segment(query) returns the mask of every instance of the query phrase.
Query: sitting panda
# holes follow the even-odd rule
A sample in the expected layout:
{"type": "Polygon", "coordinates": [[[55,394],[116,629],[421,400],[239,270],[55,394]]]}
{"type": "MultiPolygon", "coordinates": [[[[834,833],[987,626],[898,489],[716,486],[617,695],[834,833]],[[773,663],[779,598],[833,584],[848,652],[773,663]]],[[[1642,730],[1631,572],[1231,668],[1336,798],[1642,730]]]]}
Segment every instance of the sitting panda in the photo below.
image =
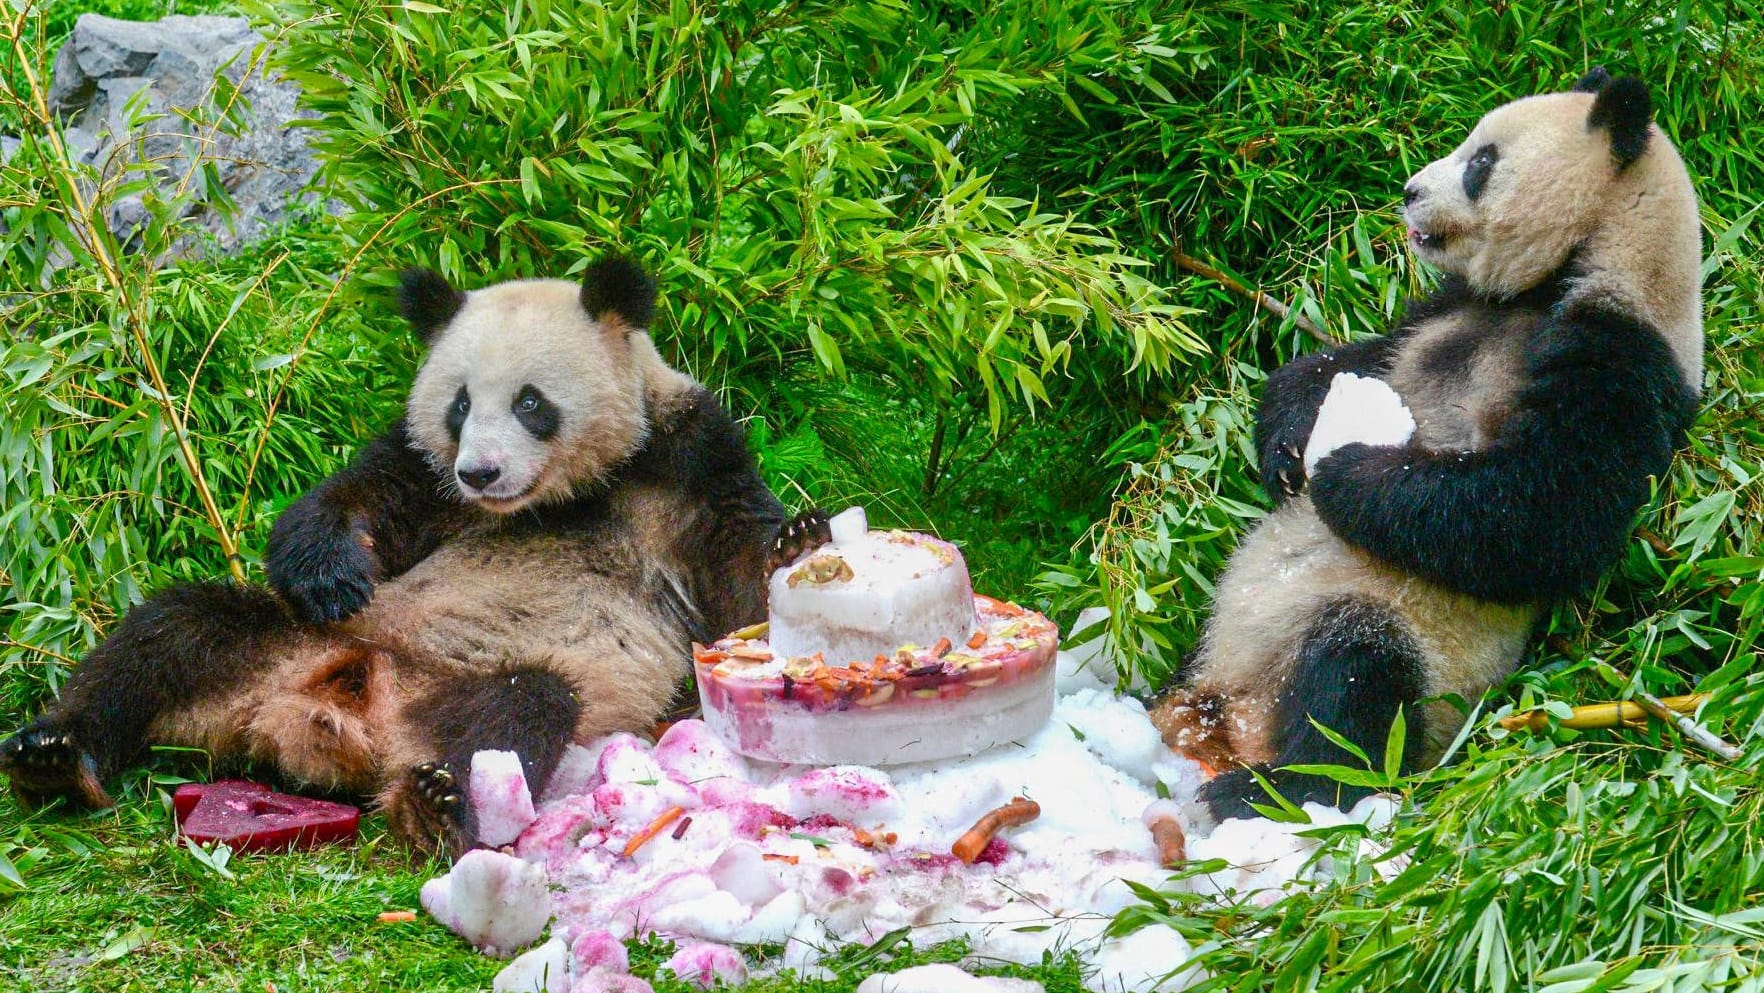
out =
{"type": "Polygon", "coordinates": [[[62,796],[85,806],[108,806],[105,779],[140,758],[148,743],[201,747],[217,758],[265,762],[298,782],[377,795],[394,832],[419,847],[459,853],[476,834],[463,780],[478,749],[515,750],[535,791],[543,787],[567,745],[618,730],[645,731],[665,711],[690,667],[690,644],[763,619],[768,557],[792,558],[792,542],[825,530],[818,514],[781,529],[782,507],[764,484],[738,427],[706,388],[665,364],[647,335],[656,288],[640,267],[614,256],[591,265],[582,283],[527,279],[460,293],[434,272],[412,270],[402,278],[401,310],[428,347],[401,422],[282,513],[273,526],[265,557],[270,588],[213,583],[172,586],[135,608],[74,673],[56,704],[0,747],[0,768],[27,804],[62,796]]]}
{"type": "Polygon", "coordinates": [[[1358,764],[1312,725],[1321,723],[1379,761],[1399,707],[1406,721],[1405,768],[1437,762],[1465,720],[1446,695],[1472,700],[1513,671],[1548,603],[1587,589],[1621,555],[1631,524],[1697,413],[1703,363],[1698,207],[1680,155],[1655,125],[1645,85],[1598,69],[1567,92],[1523,98],[1488,113],[1454,152],[1419,171],[1403,190],[1409,240],[1418,258],[1446,274],[1438,291],[1413,303],[1391,333],[1298,358],[1269,376],[1255,429],[1262,479],[1276,507],[1242,542],[1217,585],[1214,609],[1181,686],[1154,704],[1153,717],[1169,745],[1226,768],[1201,794],[1215,817],[1253,816],[1250,803],[1267,799],[1252,768],[1292,801],[1349,801],[1361,792],[1280,767],[1311,763],[1358,764]]]}

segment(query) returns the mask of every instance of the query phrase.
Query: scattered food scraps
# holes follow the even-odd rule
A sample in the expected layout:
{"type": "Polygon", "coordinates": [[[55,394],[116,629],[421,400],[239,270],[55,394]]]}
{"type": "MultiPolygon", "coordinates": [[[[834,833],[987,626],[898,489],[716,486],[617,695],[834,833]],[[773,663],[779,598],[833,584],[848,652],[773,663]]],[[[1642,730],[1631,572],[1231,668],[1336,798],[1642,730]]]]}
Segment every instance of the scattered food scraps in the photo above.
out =
{"type": "MultiPolygon", "coordinates": [[[[550,939],[508,966],[497,990],[551,990],[548,969],[561,960],[572,992],[648,990],[648,983],[630,976],[621,941],[648,935],[736,952],[753,945],[782,946],[781,956],[741,958],[751,976],[788,970],[801,977],[823,977],[822,957],[900,928],[918,948],[961,937],[977,959],[1033,963],[1070,949],[1085,963],[1088,988],[1113,992],[1181,989],[1198,978],[1183,966],[1192,953],[1179,933],[1155,926],[1121,938],[1104,934],[1112,915],[1138,901],[1126,883],[1194,890],[1228,901],[1273,902],[1289,885],[1333,872],[1312,828],[1369,819],[1379,831],[1394,807],[1377,797],[1348,814],[1308,805],[1313,825],[1233,820],[1208,833],[1189,803],[1204,779],[1197,764],[1167,750],[1138,702],[1117,697],[1077,659],[1060,654],[1058,700],[1052,721],[1028,738],[964,759],[889,768],[782,766],[745,759],[695,721],[680,722],[653,745],[626,734],[570,749],[513,852],[471,852],[450,875],[425,886],[424,907],[474,942],[506,952],[538,940],[545,922],[523,928],[524,942],[510,945],[511,927],[491,939],[478,915],[515,910],[478,891],[497,882],[461,872],[469,859],[493,858],[533,868],[549,898],[550,939]],[[1221,859],[1226,868],[1173,884],[1146,816],[1164,795],[1196,861],[1221,859]],[[950,854],[950,839],[1019,795],[1038,798],[1041,816],[991,839],[971,866],[950,854]],[[693,820],[689,831],[657,830],[627,858],[625,849],[676,807],[693,820]],[[431,888],[447,890],[451,904],[431,906],[431,888]]],[[[705,961],[730,961],[721,951],[698,949],[705,961]]]]}
{"type": "Polygon", "coordinates": [[[1040,806],[1034,801],[1019,797],[1007,804],[982,816],[952,847],[951,853],[966,865],[973,865],[988,848],[1001,829],[1029,823],[1040,816],[1040,806]]]}

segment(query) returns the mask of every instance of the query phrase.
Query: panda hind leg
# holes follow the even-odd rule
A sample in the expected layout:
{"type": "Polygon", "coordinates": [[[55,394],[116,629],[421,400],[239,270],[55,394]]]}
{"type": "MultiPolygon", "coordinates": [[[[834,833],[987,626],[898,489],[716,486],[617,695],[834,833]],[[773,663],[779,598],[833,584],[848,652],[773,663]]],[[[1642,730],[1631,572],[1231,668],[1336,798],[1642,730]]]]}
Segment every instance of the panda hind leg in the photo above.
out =
{"type": "MultiPolygon", "coordinates": [[[[0,742],[0,772],[6,775],[16,796],[27,806],[39,806],[59,798],[82,808],[103,808],[114,804],[103,783],[143,757],[159,720],[185,710],[197,711],[250,685],[268,666],[272,646],[292,633],[292,622],[274,596],[263,588],[211,582],[183,584],[164,589],[128,613],[109,636],[77,666],[57,701],[13,736],[0,742]]],[[[221,735],[199,735],[203,742],[221,735]]]]}
{"type": "Polygon", "coordinates": [[[475,816],[469,801],[468,782],[473,754],[481,750],[509,750],[519,755],[527,783],[535,795],[545,786],[570,743],[582,708],[572,683],[543,663],[515,663],[441,681],[406,705],[400,719],[399,747],[390,755],[390,777],[379,799],[393,833],[417,850],[458,856],[473,846],[477,836],[475,816]]]}
{"type": "MultiPolygon", "coordinates": [[[[1276,705],[1269,737],[1277,755],[1272,761],[1252,768],[1294,805],[1312,801],[1346,808],[1372,792],[1368,788],[1342,784],[1327,777],[1283,770],[1285,766],[1311,764],[1360,765],[1359,760],[1320,733],[1312,722],[1323,725],[1364,751],[1376,766],[1381,763],[1395,716],[1401,707],[1406,725],[1403,768],[1412,769],[1425,748],[1424,710],[1416,706],[1426,685],[1423,655],[1401,619],[1383,604],[1357,597],[1342,597],[1329,601],[1317,614],[1301,643],[1291,673],[1276,705]]],[[[1238,767],[1207,782],[1200,795],[1217,819],[1258,816],[1250,804],[1272,802],[1249,768],[1238,767]]]]}

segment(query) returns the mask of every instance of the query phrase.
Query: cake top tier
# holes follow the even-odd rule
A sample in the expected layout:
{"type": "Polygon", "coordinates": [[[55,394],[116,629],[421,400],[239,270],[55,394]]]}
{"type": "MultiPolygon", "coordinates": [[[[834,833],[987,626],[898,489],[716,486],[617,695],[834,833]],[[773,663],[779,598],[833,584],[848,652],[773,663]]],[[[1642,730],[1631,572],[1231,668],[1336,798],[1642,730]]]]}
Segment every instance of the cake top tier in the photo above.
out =
{"type": "Polygon", "coordinates": [[[869,660],[878,655],[889,656],[904,645],[926,646],[945,638],[954,644],[964,644],[976,629],[973,595],[965,562],[956,546],[929,536],[899,531],[868,531],[861,509],[854,508],[831,520],[832,541],[773,573],[768,590],[771,650],[786,658],[820,654],[828,663],[869,660]]]}

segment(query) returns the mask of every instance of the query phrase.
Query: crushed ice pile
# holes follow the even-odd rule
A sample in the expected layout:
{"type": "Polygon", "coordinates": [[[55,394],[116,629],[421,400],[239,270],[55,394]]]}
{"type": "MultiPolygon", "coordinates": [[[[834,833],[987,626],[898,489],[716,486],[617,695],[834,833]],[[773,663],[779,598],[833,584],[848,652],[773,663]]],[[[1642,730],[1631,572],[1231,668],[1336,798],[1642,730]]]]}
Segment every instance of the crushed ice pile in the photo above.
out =
{"type": "MultiPolygon", "coordinates": [[[[676,723],[653,746],[628,734],[570,750],[538,806],[532,806],[513,753],[479,753],[470,780],[479,820],[505,849],[472,851],[422,889],[422,905],[433,916],[487,954],[508,956],[538,941],[549,922],[550,939],[518,956],[494,981],[495,991],[562,993],[646,993],[650,984],[630,974],[623,940],[655,933],[673,940],[678,950],[664,968],[699,986],[740,984],[751,967],[816,975],[821,957],[849,943],[869,943],[902,927],[918,947],[966,937],[973,959],[1038,963],[1045,951],[1078,953],[1092,991],[1180,990],[1201,977],[1183,967],[1191,948],[1170,929],[1148,928],[1119,939],[1103,935],[1111,916],[1136,901],[1125,881],[1161,888],[1170,884],[1141,815],[1162,793],[1184,806],[1204,779],[1200,766],[1165,749],[1139,702],[1115,696],[1090,668],[1104,662],[1082,649],[1059,657],[1058,703],[1050,723],[1028,740],[962,760],[890,768],[774,766],[742,759],[696,721],[676,723]],[[1000,834],[971,867],[952,857],[949,846],[982,815],[1018,795],[1040,802],[1040,818],[1000,834]],[[751,963],[739,948],[783,945],[782,956],[751,963]]],[[[1191,860],[1225,859],[1229,868],[1181,884],[1232,899],[1271,902],[1292,880],[1327,870],[1312,857],[1319,842],[1296,832],[1355,819],[1383,826],[1393,809],[1374,797],[1348,814],[1311,806],[1313,825],[1231,820],[1202,838],[1183,808],[1191,860]]]]}

